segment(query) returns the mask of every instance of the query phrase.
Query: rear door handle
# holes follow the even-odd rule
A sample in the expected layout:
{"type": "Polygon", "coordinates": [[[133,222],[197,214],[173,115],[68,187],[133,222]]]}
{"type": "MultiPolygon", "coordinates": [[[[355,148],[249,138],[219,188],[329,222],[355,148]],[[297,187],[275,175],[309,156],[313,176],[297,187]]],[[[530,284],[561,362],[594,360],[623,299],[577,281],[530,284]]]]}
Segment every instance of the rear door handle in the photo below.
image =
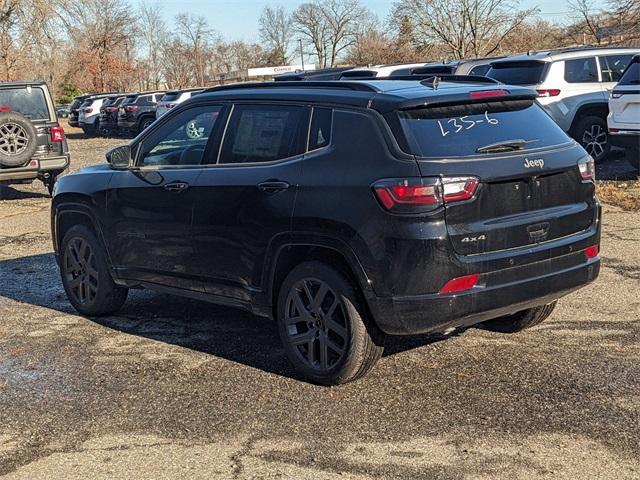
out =
{"type": "Polygon", "coordinates": [[[275,193],[286,190],[291,186],[288,182],[275,180],[269,180],[271,181],[266,181],[258,184],[257,186],[262,192],[269,193],[275,193]]]}
{"type": "Polygon", "coordinates": [[[168,191],[173,192],[181,192],[189,188],[189,184],[185,182],[174,182],[163,185],[163,188],[168,191]]]}

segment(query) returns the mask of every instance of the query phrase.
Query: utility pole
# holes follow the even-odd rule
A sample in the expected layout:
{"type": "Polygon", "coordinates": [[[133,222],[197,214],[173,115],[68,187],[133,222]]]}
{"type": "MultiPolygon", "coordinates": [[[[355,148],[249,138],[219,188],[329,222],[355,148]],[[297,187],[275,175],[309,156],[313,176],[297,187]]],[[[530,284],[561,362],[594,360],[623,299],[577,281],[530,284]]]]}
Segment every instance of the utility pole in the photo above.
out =
{"type": "Polygon", "coordinates": [[[302,69],[303,71],[305,70],[304,61],[304,57],[303,48],[302,39],[298,39],[300,53],[302,69]]]}

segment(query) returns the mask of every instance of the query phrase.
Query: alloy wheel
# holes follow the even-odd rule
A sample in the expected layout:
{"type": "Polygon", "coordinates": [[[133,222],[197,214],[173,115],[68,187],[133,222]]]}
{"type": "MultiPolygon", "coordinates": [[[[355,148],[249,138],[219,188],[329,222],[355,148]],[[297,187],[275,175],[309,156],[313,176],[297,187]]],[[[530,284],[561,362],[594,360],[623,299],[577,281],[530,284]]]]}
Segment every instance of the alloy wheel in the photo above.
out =
{"type": "Polygon", "coordinates": [[[603,129],[601,125],[594,124],[583,132],[581,143],[584,148],[594,159],[601,157],[604,153],[606,149],[607,139],[607,133],[605,129],[603,129]]]}
{"type": "Polygon", "coordinates": [[[186,134],[188,138],[193,139],[198,139],[204,136],[204,135],[198,127],[196,121],[192,121],[186,124],[186,134]]]}
{"type": "Polygon", "coordinates": [[[66,279],[69,292],[79,304],[85,305],[93,302],[98,292],[99,281],[95,255],[89,243],[83,238],[75,237],[68,244],[63,257],[63,271],[66,279]]]}
{"type": "Polygon", "coordinates": [[[0,125],[0,151],[7,155],[17,155],[25,151],[29,142],[27,134],[24,128],[16,123],[9,122],[0,125]]]}
{"type": "Polygon", "coordinates": [[[342,361],[347,352],[349,337],[348,317],[342,301],[333,289],[326,283],[318,279],[308,278],[296,283],[289,291],[285,305],[285,326],[288,340],[293,347],[297,357],[310,368],[320,372],[328,371],[342,361]]]}

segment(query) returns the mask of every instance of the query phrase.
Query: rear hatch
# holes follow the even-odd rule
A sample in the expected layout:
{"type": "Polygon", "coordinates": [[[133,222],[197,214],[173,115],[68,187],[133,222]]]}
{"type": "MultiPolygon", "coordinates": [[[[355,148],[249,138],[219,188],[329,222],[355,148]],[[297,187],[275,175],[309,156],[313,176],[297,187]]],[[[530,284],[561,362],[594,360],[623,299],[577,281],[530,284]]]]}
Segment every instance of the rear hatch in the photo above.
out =
{"type": "Polygon", "coordinates": [[[23,86],[14,86],[0,87],[0,111],[16,111],[25,116],[35,127],[37,138],[36,142],[37,146],[33,157],[40,157],[50,155],[59,155],[63,153],[62,140],[52,140],[51,128],[59,128],[57,117],[46,86],[42,85],[25,85],[23,86]]]}
{"type": "Polygon", "coordinates": [[[615,122],[620,123],[635,125],[635,128],[640,128],[640,56],[636,56],[629,65],[618,83],[611,93],[611,97],[609,103],[613,118],[615,122]]]}
{"type": "Polygon", "coordinates": [[[445,201],[445,216],[449,235],[456,252],[463,255],[478,254],[522,247],[569,236],[588,229],[594,221],[595,213],[594,184],[590,177],[592,164],[585,151],[571,140],[534,101],[536,95],[531,91],[529,98],[510,97],[507,90],[496,90],[493,98],[490,91],[479,92],[478,98],[461,103],[421,106],[399,112],[400,123],[410,149],[417,157],[421,174],[425,177],[440,177],[445,201]],[[452,201],[446,201],[448,188],[461,178],[472,194],[471,198],[459,200],[449,194],[452,201]]]}

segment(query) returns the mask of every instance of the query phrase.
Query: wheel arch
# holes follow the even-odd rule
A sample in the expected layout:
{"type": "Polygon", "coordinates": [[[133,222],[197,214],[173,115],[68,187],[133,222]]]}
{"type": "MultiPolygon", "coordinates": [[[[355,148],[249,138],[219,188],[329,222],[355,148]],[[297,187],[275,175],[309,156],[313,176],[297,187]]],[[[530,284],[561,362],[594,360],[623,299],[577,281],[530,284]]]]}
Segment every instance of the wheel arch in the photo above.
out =
{"type": "Polygon", "coordinates": [[[75,194],[64,194],[56,196],[53,203],[51,212],[52,230],[52,239],[55,253],[59,253],[60,243],[68,230],[75,225],[83,225],[91,229],[102,243],[104,246],[104,240],[102,236],[102,231],[95,215],[90,205],[91,201],[90,197],[86,195],[74,193],[75,194]]]}
{"type": "Polygon", "coordinates": [[[280,286],[289,272],[297,265],[305,261],[319,261],[334,266],[349,278],[359,289],[365,300],[372,294],[371,282],[358,258],[349,246],[338,240],[326,238],[306,238],[281,245],[275,248],[266,269],[266,284],[264,290],[270,313],[275,317],[275,310],[280,286]]]}
{"type": "Polygon", "coordinates": [[[609,112],[608,103],[606,102],[592,102],[580,106],[576,112],[573,119],[570,129],[571,132],[573,132],[576,126],[584,117],[589,116],[597,116],[602,118],[606,123],[606,118],[609,112]]]}

